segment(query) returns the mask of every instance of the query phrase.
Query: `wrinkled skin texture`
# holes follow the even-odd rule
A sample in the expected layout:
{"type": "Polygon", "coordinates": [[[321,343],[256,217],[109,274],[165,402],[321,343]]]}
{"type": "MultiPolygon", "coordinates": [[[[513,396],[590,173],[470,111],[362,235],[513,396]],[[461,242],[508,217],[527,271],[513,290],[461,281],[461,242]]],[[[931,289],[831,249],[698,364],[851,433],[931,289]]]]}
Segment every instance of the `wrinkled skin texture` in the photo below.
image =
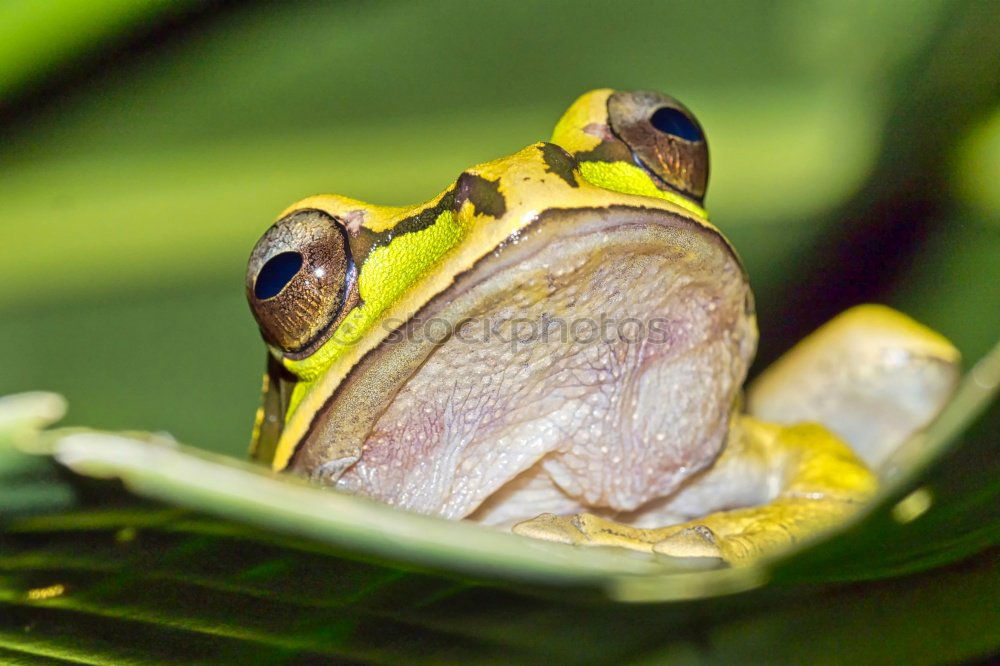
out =
{"type": "MultiPolygon", "coordinates": [[[[721,449],[729,410],[738,385],[733,379],[745,373],[746,353],[740,353],[754,338],[743,313],[745,288],[733,263],[728,278],[708,272],[676,280],[670,289],[655,288],[657,279],[671,274],[670,261],[662,255],[636,255],[641,244],[630,243],[615,253],[603,248],[572,263],[566,244],[555,243],[533,261],[519,266],[519,288],[499,294],[492,284],[484,285],[491,301],[471,315],[479,324],[464,341],[454,335],[439,346],[402,387],[363,443],[364,456],[338,480],[338,486],[414,510],[456,518],[468,516],[487,498],[524,470],[538,464],[544,476],[583,506],[602,506],[626,512],[673,491],[690,470],[706,467],[721,449]],[[609,343],[588,343],[582,333],[574,340],[560,329],[571,311],[578,321],[635,321],[636,329],[655,311],[664,321],[662,339],[631,342],[609,328],[609,343]],[[551,334],[521,343],[503,342],[524,333],[533,322],[548,322],[551,334]],[[556,259],[566,264],[560,276],[539,267],[556,259]],[[500,333],[487,342],[480,333],[483,325],[500,333]],[[537,287],[546,293],[543,299],[521,298],[537,287]],[[683,379],[700,376],[713,379],[695,384],[683,379]],[[616,473],[607,474],[608,460],[616,473]]],[[[553,492],[553,507],[540,502],[535,510],[556,509],[564,500],[553,492]]]]}

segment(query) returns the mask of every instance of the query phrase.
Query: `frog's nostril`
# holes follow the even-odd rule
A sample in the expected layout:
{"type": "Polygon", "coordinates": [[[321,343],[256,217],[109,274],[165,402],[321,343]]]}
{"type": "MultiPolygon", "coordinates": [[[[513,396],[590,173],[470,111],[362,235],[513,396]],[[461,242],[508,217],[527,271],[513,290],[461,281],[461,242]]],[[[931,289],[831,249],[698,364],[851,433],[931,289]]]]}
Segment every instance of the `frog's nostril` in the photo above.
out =
{"type": "Polygon", "coordinates": [[[649,122],[653,127],[662,132],[676,136],[687,141],[694,142],[703,140],[703,136],[699,127],[680,110],[668,107],[660,107],[650,117],[649,122]]]}
{"type": "Polygon", "coordinates": [[[260,300],[266,300],[279,294],[282,290],[300,270],[303,262],[302,254],[290,251],[281,253],[268,260],[260,270],[254,284],[254,296],[260,300]]]}

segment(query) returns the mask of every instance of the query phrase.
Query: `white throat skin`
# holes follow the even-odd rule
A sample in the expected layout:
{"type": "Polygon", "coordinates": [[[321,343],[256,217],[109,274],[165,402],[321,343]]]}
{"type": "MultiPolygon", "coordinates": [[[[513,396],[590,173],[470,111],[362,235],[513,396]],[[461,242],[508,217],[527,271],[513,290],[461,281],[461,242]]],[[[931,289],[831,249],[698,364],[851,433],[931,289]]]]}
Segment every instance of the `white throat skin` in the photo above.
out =
{"type": "Polygon", "coordinates": [[[671,213],[627,210],[568,212],[542,226],[519,246],[489,258],[409,323],[408,329],[360,363],[326,411],[326,423],[339,418],[340,429],[316,431],[293,462],[294,469],[342,489],[410,510],[456,519],[469,518],[492,524],[509,524],[547,512],[587,511],[630,512],[677,490],[685,480],[712,463],[724,446],[732,407],[757,343],[749,289],[739,262],[718,236],[671,213]],[[354,455],[324,458],[324,432],[355,438],[354,455]],[[342,425],[349,405],[380,404],[364,427],[349,431],[342,425]]]}

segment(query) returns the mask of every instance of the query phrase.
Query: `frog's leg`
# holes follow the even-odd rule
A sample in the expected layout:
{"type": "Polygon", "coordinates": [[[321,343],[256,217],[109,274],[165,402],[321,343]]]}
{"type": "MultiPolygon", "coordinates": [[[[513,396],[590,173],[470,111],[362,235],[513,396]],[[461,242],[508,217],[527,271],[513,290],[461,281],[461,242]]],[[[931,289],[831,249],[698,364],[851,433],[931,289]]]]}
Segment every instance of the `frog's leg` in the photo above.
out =
{"type": "Polygon", "coordinates": [[[771,366],[750,386],[747,396],[747,413],[765,420],[780,423],[821,422],[845,439],[868,464],[876,469],[912,434],[928,424],[946,403],[956,386],[959,374],[959,352],[944,337],[891,308],[875,305],[863,305],[845,311],[802,341],[771,366]]]}
{"type": "Polygon", "coordinates": [[[572,544],[616,546],[677,556],[717,556],[731,563],[745,563],[803,539],[848,517],[873,495],[878,485],[874,476],[846,444],[820,425],[804,424],[789,427],[760,422],[750,417],[735,417],[725,451],[711,468],[692,480],[666,507],[669,513],[703,516],[671,527],[644,528],[627,525],[589,513],[566,516],[546,514],[514,526],[514,533],[572,544]],[[760,506],[732,509],[749,501],[760,506]]]}

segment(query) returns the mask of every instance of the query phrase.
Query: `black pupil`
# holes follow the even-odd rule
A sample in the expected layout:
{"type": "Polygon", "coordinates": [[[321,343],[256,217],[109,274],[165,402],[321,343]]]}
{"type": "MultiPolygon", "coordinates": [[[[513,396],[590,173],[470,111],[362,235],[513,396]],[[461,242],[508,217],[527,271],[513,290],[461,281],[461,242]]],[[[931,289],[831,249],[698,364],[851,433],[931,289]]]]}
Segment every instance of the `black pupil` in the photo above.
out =
{"type": "Polygon", "coordinates": [[[254,295],[259,300],[265,300],[276,296],[300,270],[303,262],[302,254],[295,252],[283,252],[269,259],[258,273],[254,287],[254,295]]]}
{"type": "Polygon", "coordinates": [[[695,142],[703,139],[702,133],[694,122],[682,112],[676,109],[668,107],[661,107],[654,112],[650,118],[650,122],[656,129],[688,141],[695,142]]]}

